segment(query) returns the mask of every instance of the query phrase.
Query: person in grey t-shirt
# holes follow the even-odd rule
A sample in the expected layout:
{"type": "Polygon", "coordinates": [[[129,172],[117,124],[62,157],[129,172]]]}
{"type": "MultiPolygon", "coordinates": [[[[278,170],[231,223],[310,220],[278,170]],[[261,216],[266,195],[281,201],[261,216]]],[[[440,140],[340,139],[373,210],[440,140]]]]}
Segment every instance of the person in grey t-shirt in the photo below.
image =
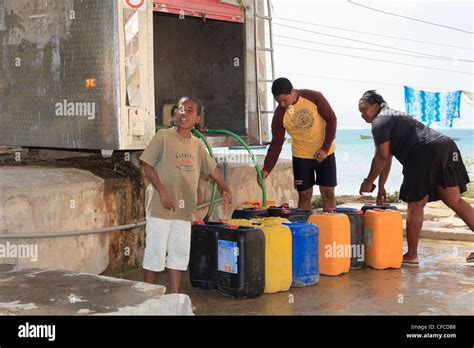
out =
{"type": "MultiPolygon", "coordinates": [[[[368,123],[372,123],[372,132],[376,148],[376,152],[371,165],[370,173],[360,186],[360,193],[373,191],[373,182],[379,176],[379,187],[377,197],[377,204],[383,204],[386,198],[386,192],[384,186],[390,172],[392,156],[396,157],[403,166],[404,179],[400,189],[400,198],[408,203],[407,216],[407,237],[408,251],[403,257],[403,265],[417,267],[419,263],[417,248],[423,222],[423,211],[427,202],[441,200],[457,214],[466,224],[474,232],[474,208],[461,198],[461,193],[466,191],[469,178],[459,150],[457,146],[452,139],[432,129],[405,113],[389,108],[382,96],[373,90],[364,93],[359,102],[359,108],[362,118],[368,123]]],[[[474,252],[467,257],[468,262],[474,261],[474,252]]]]}

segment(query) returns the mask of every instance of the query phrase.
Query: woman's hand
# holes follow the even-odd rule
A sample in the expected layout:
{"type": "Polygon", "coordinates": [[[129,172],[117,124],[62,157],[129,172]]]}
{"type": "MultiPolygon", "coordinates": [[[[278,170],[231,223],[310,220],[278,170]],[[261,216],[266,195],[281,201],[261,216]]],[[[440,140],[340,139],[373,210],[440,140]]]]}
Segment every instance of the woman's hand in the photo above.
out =
{"type": "Polygon", "coordinates": [[[383,205],[385,202],[387,198],[386,197],[386,192],[385,188],[381,186],[380,188],[379,186],[376,202],[379,205],[383,205]]]}
{"type": "Polygon", "coordinates": [[[364,179],[360,187],[359,194],[362,195],[364,193],[370,193],[372,192],[374,187],[373,188],[373,183],[371,183],[368,181],[364,179]]]}
{"type": "Polygon", "coordinates": [[[164,189],[159,192],[162,205],[164,209],[170,210],[174,212],[175,210],[175,208],[173,200],[171,196],[166,189],[164,189]]]}

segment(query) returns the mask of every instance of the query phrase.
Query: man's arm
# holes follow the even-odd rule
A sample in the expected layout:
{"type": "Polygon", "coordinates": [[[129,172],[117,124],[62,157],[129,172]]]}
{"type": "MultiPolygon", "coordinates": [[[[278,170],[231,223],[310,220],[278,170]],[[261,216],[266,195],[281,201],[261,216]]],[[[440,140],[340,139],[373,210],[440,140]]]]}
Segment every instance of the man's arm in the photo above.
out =
{"type": "Polygon", "coordinates": [[[261,172],[266,171],[267,175],[271,172],[279,158],[285,138],[285,130],[283,126],[283,118],[286,110],[278,106],[273,117],[271,128],[272,128],[272,140],[270,145],[264,162],[264,166],[261,172]]]}

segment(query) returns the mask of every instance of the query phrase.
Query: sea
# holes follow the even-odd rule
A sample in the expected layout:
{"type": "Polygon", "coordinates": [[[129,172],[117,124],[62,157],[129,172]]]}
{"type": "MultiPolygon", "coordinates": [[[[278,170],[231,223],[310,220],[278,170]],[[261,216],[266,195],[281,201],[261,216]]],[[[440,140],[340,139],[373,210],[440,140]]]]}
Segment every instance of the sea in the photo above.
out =
{"type": "MultiPolygon", "coordinates": [[[[368,175],[375,148],[373,139],[361,139],[360,135],[364,135],[371,136],[370,129],[338,129],[336,135],[336,152],[337,174],[338,183],[336,190],[336,195],[357,195],[362,181],[368,175]]],[[[460,150],[462,158],[466,163],[470,163],[468,170],[470,173],[471,182],[474,182],[474,129],[438,129],[436,130],[452,138],[456,138],[455,142],[460,150]]],[[[392,168],[389,177],[385,186],[387,191],[391,193],[399,190],[403,179],[402,170],[402,165],[393,157],[392,168]]],[[[279,158],[291,159],[291,143],[285,142],[279,158]]],[[[245,154],[247,150],[230,150],[227,148],[220,148],[219,153],[245,154]]],[[[252,150],[254,154],[266,154],[268,147],[266,148],[260,148],[252,150]]],[[[314,193],[319,194],[316,190],[314,193]]],[[[379,184],[376,180],[375,184],[379,184]]]]}

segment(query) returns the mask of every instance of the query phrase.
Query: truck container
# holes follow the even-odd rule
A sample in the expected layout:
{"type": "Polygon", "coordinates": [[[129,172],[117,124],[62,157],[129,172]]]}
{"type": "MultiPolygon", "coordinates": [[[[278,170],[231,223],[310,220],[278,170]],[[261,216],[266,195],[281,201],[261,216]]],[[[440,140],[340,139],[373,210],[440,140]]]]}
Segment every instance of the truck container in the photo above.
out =
{"type": "MultiPolygon", "coordinates": [[[[146,147],[161,124],[171,124],[173,107],[181,96],[196,96],[205,105],[204,124],[213,129],[225,128],[243,136],[251,145],[268,141],[267,114],[261,114],[261,110],[266,109],[266,93],[262,93],[261,80],[265,80],[265,56],[260,48],[265,42],[265,23],[256,20],[255,8],[263,6],[263,1],[171,0],[164,1],[140,0],[37,0],[31,1],[1,0],[0,5],[0,115],[0,140],[3,145],[30,147],[101,150],[105,156],[116,150],[141,150],[146,147]]],[[[214,135],[210,141],[213,146],[226,145],[229,138],[214,135]]]]}

